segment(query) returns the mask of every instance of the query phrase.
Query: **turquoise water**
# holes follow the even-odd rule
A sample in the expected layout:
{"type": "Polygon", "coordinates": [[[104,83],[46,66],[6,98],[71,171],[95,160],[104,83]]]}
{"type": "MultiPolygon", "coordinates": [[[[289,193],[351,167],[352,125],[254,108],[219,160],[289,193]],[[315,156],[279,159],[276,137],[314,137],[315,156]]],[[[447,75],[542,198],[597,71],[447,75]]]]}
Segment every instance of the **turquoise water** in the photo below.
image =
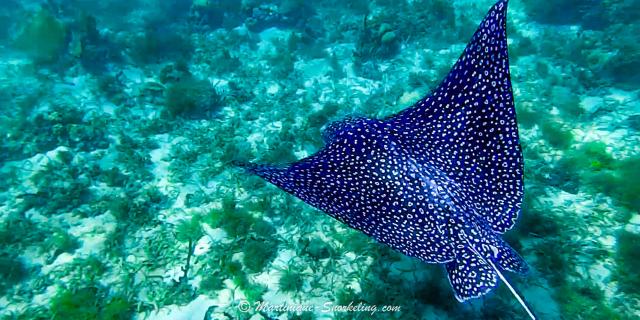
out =
{"type": "MultiPolygon", "coordinates": [[[[458,303],[443,267],[407,257],[353,229],[257,177],[231,165],[236,162],[289,163],[309,156],[323,148],[322,127],[334,121],[353,116],[382,118],[398,113],[428,94],[446,76],[494,1],[337,1],[77,0],[23,1],[5,0],[0,8],[0,136],[0,319],[528,319],[527,315],[504,283],[480,298],[458,303]]],[[[502,237],[520,253],[531,269],[527,275],[503,273],[540,319],[631,319],[640,317],[640,164],[640,90],[640,1],[555,1],[511,0],[507,20],[511,80],[524,159],[525,194],[520,218],[502,237]]]]}

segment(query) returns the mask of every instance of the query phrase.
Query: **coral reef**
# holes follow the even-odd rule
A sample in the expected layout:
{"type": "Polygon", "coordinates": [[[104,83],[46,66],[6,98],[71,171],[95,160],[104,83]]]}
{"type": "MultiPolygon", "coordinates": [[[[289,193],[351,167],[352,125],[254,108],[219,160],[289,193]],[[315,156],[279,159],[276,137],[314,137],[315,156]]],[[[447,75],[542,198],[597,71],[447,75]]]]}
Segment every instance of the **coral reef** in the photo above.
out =
{"type": "MultiPolygon", "coordinates": [[[[443,79],[492,1],[388,1],[209,0],[5,1],[0,9],[0,42],[6,49],[0,62],[0,277],[0,319],[173,319],[177,318],[240,319],[258,318],[325,319],[518,318],[521,314],[504,285],[487,298],[460,305],[450,293],[446,276],[440,269],[400,255],[234,167],[237,162],[289,163],[313,154],[323,146],[323,131],[330,123],[348,116],[387,117],[418,101],[443,79]],[[398,305],[401,311],[366,313],[304,311],[239,312],[238,305],[243,300],[276,304],[344,305],[355,304],[398,305]]],[[[525,0],[511,3],[507,20],[511,76],[525,166],[525,196],[517,226],[503,235],[524,257],[533,271],[527,278],[513,281],[541,318],[638,319],[640,217],[639,52],[640,17],[637,0],[600,1],[564,0],[549,3],[525,0]]]]}
{"type": "Polygon", "coordinates": [[[92,287],[86,287],[75,290],[64,290],[60,292],[52,299],[51,306],[51,312],[55,317],[84,320],[97,319],[130,319],[134,309],[134,303],[123,296],[119,296],[105,297],[106,292],[104,288],[92,287]]]}
{"type": "Polygon", "coordinates": [[[185,78],[168,84],[164,92],[165,104],[165,108],[171,116],[179,116],[196,117],[200,115],[209,115],[220,106],[222,99],[211,83],[205,80],[200,80],[192,78],[185,78]]]}
{"type": "Polygon", "coordinates": [[[65,25],[57,19],[46,9],[42,8],[25,21],[21,31],[19,33],[14,42],[14,46],[28,55],[36,63],[51,63],[56,61],[61,55],[66,48],[67,40],[67,33],[65,25]]]}

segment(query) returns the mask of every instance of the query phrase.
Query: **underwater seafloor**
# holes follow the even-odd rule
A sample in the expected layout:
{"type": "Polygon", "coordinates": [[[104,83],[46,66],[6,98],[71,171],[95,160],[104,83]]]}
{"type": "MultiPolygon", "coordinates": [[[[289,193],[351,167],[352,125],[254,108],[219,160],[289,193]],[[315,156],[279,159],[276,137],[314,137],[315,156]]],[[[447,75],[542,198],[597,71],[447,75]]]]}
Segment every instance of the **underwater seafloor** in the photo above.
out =
{"type": "MultiPolygon", "coordinates": [[[[411,105],[440,83],[494,0],[430,1],[171,0],[123,0],[101,1],[67,0],[31,1],[4,0],[0,10],[0,135],[0,319],[523,319],[527,316],[503,284],[486,297],[462,304],[456,301],[441,266],[424,264],[379,244],[269,184],[230,165],[234,161],[285,163],[310,155],[322,147],[321,127],[349,115],[388,116],[411,105]],[[327,308],[352,304],[399,306],[395,312],[358,312],[327,308]],[[257,304],[319,307],[301,312],[253,308],[257,304]],[[252,304],[247,313],[240,307],[244,300],[252,304]]],[[[513,0],[509,3],[508,32],[513,89],[525,162],[525,198],[519,222],[504,236],[533,268],[528,276],[507,275],[541,319],[637,319],[640,315],[640,93],[640,0],[561,0],[555,1],[513,0]]]]}

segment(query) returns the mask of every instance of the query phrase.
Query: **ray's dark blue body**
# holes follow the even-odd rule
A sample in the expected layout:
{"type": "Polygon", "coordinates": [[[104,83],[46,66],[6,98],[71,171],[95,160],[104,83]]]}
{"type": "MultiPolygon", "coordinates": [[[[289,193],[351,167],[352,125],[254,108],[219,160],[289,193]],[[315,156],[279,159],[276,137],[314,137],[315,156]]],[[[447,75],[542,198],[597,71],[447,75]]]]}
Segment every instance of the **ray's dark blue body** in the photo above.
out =
{"type": "Polygon", "coordinates": [[[523,192],[523,164],[510,82],[506,32],[506,0],[501,0],[490,10],[452,70],[437,88],[413,106],[389,118],[380,120],[360,118],[349,119],[330,125],[324,132],[326,146],[314,155],[282,168],[265,165],[246,164],[249,170],[322,211],[405,254],[429,263],[445,263],[450,282],[459,301],[484,295],[498,284],[499,269],[523,273],[528,269],[522,258],[502,240],[500,235],[513,226],[519,213],[523,192]]]}

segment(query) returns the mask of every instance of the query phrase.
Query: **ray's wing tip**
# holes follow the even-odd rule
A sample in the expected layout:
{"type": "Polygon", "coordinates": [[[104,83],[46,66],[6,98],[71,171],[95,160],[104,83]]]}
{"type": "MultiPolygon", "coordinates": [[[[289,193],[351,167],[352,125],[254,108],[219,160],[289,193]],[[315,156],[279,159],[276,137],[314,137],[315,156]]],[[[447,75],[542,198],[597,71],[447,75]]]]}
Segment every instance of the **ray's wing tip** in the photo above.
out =
{"type": "Polygon", "coordinates": [[[500,10],[506,9],[507,5],[508,7],[508,0],[500,0],[493,6],[500,10]]]}
{"type": "Polygon", "coordinates": [[[508,0],[499,0],[489,11],[484,20],[489,19],[501,18],[506,16],[508,4],[508,0]]]}

